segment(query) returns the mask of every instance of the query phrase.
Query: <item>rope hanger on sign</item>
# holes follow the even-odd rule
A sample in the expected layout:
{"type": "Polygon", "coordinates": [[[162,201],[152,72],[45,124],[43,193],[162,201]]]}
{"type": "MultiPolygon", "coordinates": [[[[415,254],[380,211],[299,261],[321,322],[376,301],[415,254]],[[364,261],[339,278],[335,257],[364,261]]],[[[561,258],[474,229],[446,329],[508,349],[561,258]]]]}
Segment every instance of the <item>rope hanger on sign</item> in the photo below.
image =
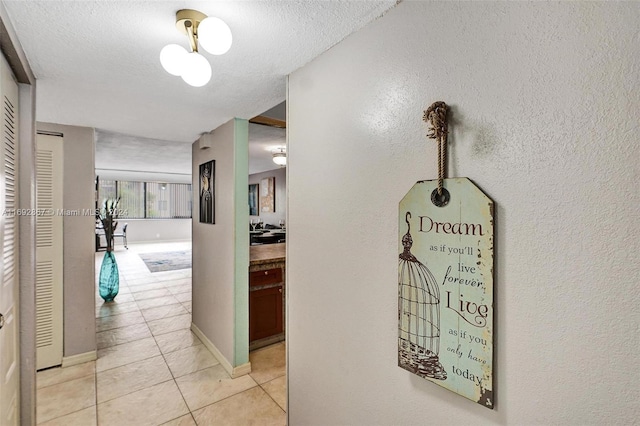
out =
{"type": "Polygon", "coordinates": [[[448,107],[445,102],[439,101],[433,103],[428,109],[424,111],[423,120],[430,126],[426,136],[431,139],[435,139],[438,144],[438,180],[437,197],[432,193],[432,202],[440,207],[446,205],[449,200],[449,194],[443,187],[443,182],[446,176],[446,153],[448,130],[448,126],[447,117],[448,107]]]}

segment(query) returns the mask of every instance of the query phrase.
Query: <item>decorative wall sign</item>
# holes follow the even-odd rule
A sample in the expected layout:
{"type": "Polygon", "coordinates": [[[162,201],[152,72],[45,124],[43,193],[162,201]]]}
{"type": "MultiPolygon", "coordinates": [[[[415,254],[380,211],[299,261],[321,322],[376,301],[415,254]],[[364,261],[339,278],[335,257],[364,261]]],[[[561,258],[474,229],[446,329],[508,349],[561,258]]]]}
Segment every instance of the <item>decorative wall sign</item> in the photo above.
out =
{"type": "Polygon", "coordinates": [[[399,207],[398,319],[399,323],[398,363],[400,367],[489,408],[493,408],[493,212],[493,202],[467,178],[445,179],[447,125],[446,121],[447,107],[443,102],[435,102],[425,113],[424,119],[432,125],[428,136],[439,141],[438,157],[439,179],[417,182],[401,201],[399,207]]]}
{"type": "Polygon", "coordinates": [[[275,212],[275,177],[271,177],[267,178],[263,178],[260,183],[260,212],[275,212]]]}
{"type": "Polygon", "coordinates": [[[259,184],[250,184],[248,193],[249,213],[250,216],[258,216],[258,198],[259,184]]]}
{"type": "Polygon", "coordinates": [[[200,197],[199,205],[200,209],[199,216],[199,222],[204,223],[215,224],[215,206],[214,202],[215,188],[215,160],[210,161],[199,165],[199,173],[200,189],[199,193],[200,197]]]}
{"type": "Polygon", "coordinates": [[[493,203],[467,178],[444,179],[444,190],[448,192],[450,199],[446,206],[438,207],[431,200],[432,194],[437,193],[437,180],[417,182],[400,203],[399,216],[399,322],[399,366],[487,407],[493,408],[492,384],[493,330],[493,203]]]}

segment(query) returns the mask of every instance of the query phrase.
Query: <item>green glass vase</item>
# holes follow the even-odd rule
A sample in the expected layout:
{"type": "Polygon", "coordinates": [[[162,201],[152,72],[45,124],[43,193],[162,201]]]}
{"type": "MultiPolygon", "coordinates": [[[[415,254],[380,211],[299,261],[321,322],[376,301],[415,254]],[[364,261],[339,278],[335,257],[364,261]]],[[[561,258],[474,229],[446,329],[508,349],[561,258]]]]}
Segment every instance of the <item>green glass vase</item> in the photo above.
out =
{"type": "Polygon", "coordinates": [[[99,277],[99,292],[101,297],[107,302],[113,301],[119,290],[119,273],[115,257],[112,251],[107,251],[103,259],[99,277]]]}

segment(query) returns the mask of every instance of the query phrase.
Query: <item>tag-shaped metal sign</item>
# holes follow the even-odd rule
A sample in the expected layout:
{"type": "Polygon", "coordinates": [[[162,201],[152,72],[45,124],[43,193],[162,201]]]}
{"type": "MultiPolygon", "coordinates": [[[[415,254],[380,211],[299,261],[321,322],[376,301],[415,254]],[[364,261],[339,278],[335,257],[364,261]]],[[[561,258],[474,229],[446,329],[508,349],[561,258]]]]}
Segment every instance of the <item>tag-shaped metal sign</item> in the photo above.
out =
{"type": "Polygon", "coordinates": [[[418,181],[399,204],[399,228],[398,313],[399,321],[398,366],[489,408],[493,408],[492,381],[493,337],[493,202],[467,178],[444,179],[442,193],[438,194],[438,180],[418,181]]]}

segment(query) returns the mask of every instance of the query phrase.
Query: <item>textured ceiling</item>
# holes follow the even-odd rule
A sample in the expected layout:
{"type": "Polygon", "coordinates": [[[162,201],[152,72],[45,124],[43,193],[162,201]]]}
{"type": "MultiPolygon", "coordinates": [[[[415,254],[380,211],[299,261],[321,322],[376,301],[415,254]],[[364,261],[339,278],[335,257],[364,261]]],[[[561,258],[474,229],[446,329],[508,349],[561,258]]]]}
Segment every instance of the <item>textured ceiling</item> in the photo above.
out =
{"type": "MultiPolygon", "coordinates": [[[[181,182],[191,182],[192,152],[191,143],[167,141],[133,136],[101,130],[96,130],[96,152],[95,162],[96,174],[107,179],[124,179],[148,181],[181,182]]],[[[249,123],[249,173],[252,174],[279,168],[272,160],[272,152],[279,147],[285,147],[285,129],[249,123]]]]}
{"type": "Polygon", "coordinates": [[[5,1],[8,12],[37,79],[37,120],[41,121],[93,127],[111,132],[163,140],[190,142],[234,117],[250,118],[282,102],[285,97],[285,76],[298,68],[395,5],[397,0],[372,1],[323,0],[284,1],[267,0],[263,1],[74,1],[5,1]],[[225,55],[215,56],[202,52],[214,68],[212,80],[203,88],[194,88],[164,71],[159,62],[159,52],[167,43],[178,43],[187,47],[187,38],[175,29],[175,11],[184,8],[192,8],[222,19],[231,27],[234,39],[232,49],[225,55]]]}
{"type": "Polygon", "coordinates": [[[111,178],[152,181],[191,182],[192,148],[191,143],[183,143],[138,137],[100,130],[96,130],[95,166],[97,174],[104,178],[111,178]]]}

